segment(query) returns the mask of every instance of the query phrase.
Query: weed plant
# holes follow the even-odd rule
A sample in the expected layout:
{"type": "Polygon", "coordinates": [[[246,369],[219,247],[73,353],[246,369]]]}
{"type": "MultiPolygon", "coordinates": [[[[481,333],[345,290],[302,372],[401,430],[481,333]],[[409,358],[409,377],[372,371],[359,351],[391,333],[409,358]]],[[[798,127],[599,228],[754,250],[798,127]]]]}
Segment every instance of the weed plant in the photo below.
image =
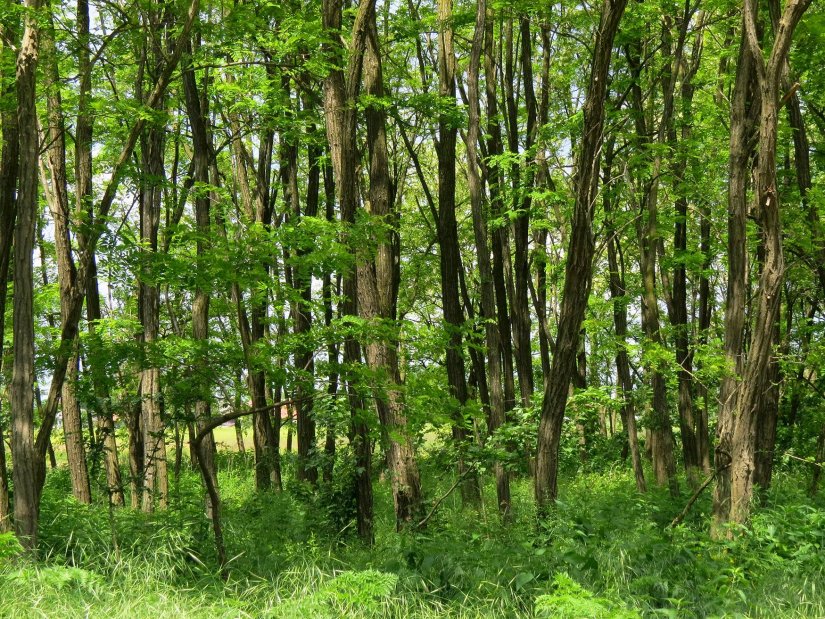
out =
{"type": "MultiPolygon", "coordinates": [[[[173,485],[173,504],[167,512],[151,514],[79,504],[72,499],[66,470],[51,471],[43,495],[40,563],[30,563],[18,558],[16,542],[10,534],[0,535],[0,617],[188,618],[193,617],[390,617],[405,618],[616,617],[825,617],[825,505],[804,495],[805,480],[792,471],[780,471],[748,527],[734,531],[730,541],[712,541],[707,534],[711,496],[702,496],[684,523],[673,529],[667,527],[686,499],[675,500],[656,488],[644,495],[636,494],[631,474],[620,467],[568,474],[561,485],[559,504],[542,523],[536,519],[529,479],[513,480],[514,523],[503,527],[495,510],[495,492],[491,482],[484,489],[484,503],[479,509],[462,509],[457,492],[446,499],[423,532],[395,533],[389,484],[376,480],[376,544],[368,549],[353,536],[352,507],[345,500],[349,482],[345,460],[333,485],[314,491],[290,481],[283,493],[255,493],[249,465],[237,454],[220,460],[225,533],[230,560],[230,579],[225,584],[219,577],[198,476],[186,466],[173,485]]],[[[422,463],[426,487],[433,489],[432,501],[446,491],[452,481],[435,460],[422,463]]],[[[287,463],[284,479],[292,477],[287,463]]]]}

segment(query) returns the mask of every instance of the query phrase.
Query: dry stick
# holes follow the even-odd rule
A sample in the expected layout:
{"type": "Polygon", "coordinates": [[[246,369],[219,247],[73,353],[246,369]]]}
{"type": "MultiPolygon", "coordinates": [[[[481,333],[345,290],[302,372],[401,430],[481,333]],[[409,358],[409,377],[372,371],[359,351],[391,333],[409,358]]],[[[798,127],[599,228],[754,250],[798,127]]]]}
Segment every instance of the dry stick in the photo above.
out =
{"type": "Polygon", "coordinates": [[[727,464],[713,472],[694,493],[689,500],[680,514],[677,515],[668,526],[668,528],[673,528],[682,522],[697,499],[700,495],[715,478],[718,474],[720,472],[731,466],[729,461],[727,464]]]}
{"type": "Polygon", "coordinates": [[[816,467],[825,468],[825,464],[817,462],[814,460],[809,460],[794,455],[786,452],[784,456],[804,463],[816,467]]]}
{"type": "Polygon", "coordinates": [[[475,471],[471,468],[468,468],[457,478],[455,482],[444,495],[439,498],[433,505],[433,506],[427,515],[418,523],[417,528],[419,529],[423,528],[436,511],[440,505],[458,486],[466,476],[475,471]]]}
{"type": "Polygon", "coordinates": [[[192,441],[192,445],[197,452],[200,471],[209,496],[212,508],[212,515],[211,519],[220,569],[221,578],[226,581],[229,575],[226,568],[227,562],[220,518],[220,500],[216,483],[207,467],[202,449],[202,440],[217,427],[228,421],[232,421],[241,417],[281,408],[282,406],[297,403],[299,399],[288,399],[266,406],[247,410],[233,411],[212,418],[205,424],[192,441]]]}

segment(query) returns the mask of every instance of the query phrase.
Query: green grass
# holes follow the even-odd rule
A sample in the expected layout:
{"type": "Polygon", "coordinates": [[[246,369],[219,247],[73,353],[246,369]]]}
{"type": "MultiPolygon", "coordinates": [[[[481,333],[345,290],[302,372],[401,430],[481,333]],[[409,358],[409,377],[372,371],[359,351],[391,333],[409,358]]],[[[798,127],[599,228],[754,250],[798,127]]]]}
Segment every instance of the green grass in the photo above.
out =
{"type": "MultiPolygon", "coordinates": [[[[462,510],[456,492],[444,502],[424,533],[395,534],[388,484],[376,482],[376,545],[368,549],[352,537],[345,508],[339,507],[335,488],[313,494],[291,481],[284,493],[254,494],[248,456],[223,454],[220,480],[224,504],[225,533],[231,574],[227,584],[218,578],[209,526],[202,513],[202,495],[197,476],[187,469],[173,484],[173,509],[152,515],[78,504],[71,499],[66,469],[51,471],[44,494],[41,531],[42,561],[35,565],[12,560],[9,537],[0,537],[0,617],[386,617],[455,618],[494,617],[825,617],[825,508],[803,494],[804,480],[782,472],[750,525],[731,541],[714,542],[706,535],[710,496],[700,498],[684,525],[671,530],[665,527],[687,499],[673,500],[660,490],[636,494],[631,474],[620,469],[570,475],[562,482],[560,503],[546,521],[537,524],[529,481],[513,481],[515,522],[504,528],[496,517],[493,485],[485,487],[482,510],[462,510]]],[[[423,461],[422,470],[433,501],[452,481],[434,462],[423,461]]]]}

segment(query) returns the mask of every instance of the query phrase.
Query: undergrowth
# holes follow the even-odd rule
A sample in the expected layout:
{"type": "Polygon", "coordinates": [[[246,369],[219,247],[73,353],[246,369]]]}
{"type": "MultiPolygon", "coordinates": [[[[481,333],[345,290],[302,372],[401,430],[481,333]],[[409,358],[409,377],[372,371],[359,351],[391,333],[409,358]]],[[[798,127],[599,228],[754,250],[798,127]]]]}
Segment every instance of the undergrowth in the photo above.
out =
{"type": "MultiPolygon", "coordinates": [[[[245,461],[224,461],[220,477],[230,577],[227,583],[220,580],[197,475],[187,469],[173,485],[173,506],[167,512],[149,515],[100,505],[84,506],[70,498],[68,474],[61,469],[50,472],[44,493],[41,520],[41,562],[20,560],[13,536],[0,534],[0,617],[286,617],[456,617],[583,617],[624,619],[642,617],[825,617],[825,508],[803,494],[804,483],[790,473],[781,473],[747,528],[736,530],[730,541],[712,541],[707,534],[711,497],[702,496],[684,523],[672,530],[667,525],[687,499],[674,500],[656,488],[644,496],[635,492],[631,475],[623,470],[577,474],[563,481],[558,505],[544,521],[537,523],[529,480],[518,479],[512,484],[515,521],[506,527],[498,521],[492,484],[484,489],[485,501],[480,509],[462,510],[457,493],[448,496],[422,533],[395,533],[388,483],[376,483],[376,544],[370,549],[355,540],[350,507],[335,508],[347,482],[314,493],[290,483],[285,493],[256,493],[245,461]]],[[[433,501],[452,484],[442,467],[424,461],[423,472],[433,501]]]]}

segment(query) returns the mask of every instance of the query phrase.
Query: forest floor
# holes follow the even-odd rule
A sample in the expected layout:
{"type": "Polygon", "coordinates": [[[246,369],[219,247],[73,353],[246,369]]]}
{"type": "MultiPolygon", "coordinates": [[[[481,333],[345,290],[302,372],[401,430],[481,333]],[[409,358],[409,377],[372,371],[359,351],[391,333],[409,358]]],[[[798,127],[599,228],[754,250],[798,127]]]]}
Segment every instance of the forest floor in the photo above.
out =
{"type": "MultiPolygon", "coordinates": [[[[290,481],[282,494],[253,492],[250,462],[237,454],[221,456],[225,536],[231,561],[229,582],[219,579],[198,477],[187,468],[172,485],[172,509],[153,515],[77,504],[71,497],[67,469],[51,470],[44,493],[41,520],[42,563],[28,564],[12,561],[12,536],[0,536],[0,617],[210,618],[225,617],[394,617],[401,618],[578,617],[825,617],[825,500],[807,498],[805,472],[780,471],[748,528],[737,531],[732,541],[713,542],[707,534],[711,496],[702,495],[682,526],[667,528],[688,497],[675,500],[656,488],[643,496],[635,492],[632,475],[618,464],[598,471],[570,471],[562,481],[559,505],[544,522],[537,524],[529,479],[515,479],[513,485],[515,522],[505,527],[498,521],[492,484],[485,488],[484,504],[480,510],[462,510],[457,492],[444,501],[424,532],[395,534],[389,484],[376,481],[376,544],[369,549],[352,537],[350,492],[338,485],[312,493],[290,481]]],[[[441,497],[452,481],[435,455],[421,464],[429,502],[441,497]]]]}

